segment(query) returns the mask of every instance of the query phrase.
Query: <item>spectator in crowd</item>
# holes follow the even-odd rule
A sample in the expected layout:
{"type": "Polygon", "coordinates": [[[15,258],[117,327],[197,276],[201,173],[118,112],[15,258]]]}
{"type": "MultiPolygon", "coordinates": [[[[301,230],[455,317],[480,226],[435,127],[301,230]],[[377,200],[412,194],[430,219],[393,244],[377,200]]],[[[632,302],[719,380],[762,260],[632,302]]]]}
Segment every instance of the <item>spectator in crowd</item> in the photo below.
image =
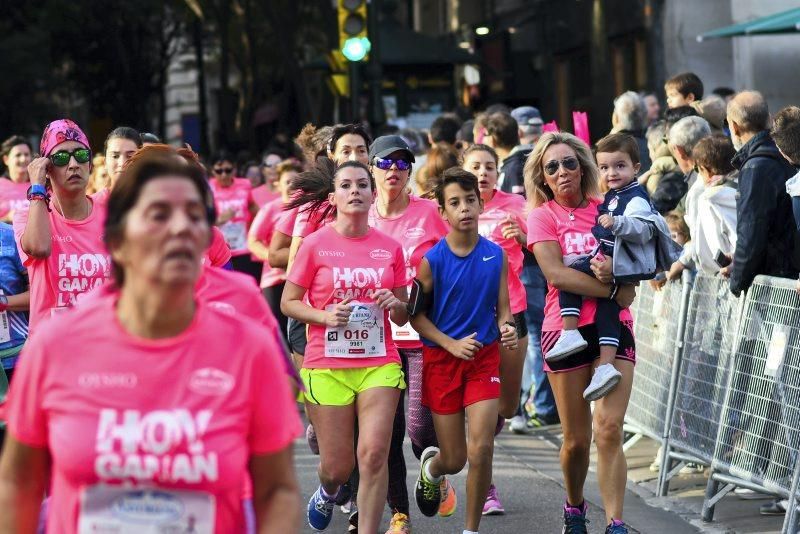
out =
{"type": "Polygon", "coordinates": [[[531,148],[520,144],[518,123],[510,113],[498,112],[488,116],[486,123],[486,130],[487,134],[483,141],[489,146],[495,149],[500,159],[498,184],[497,188],[504,192],[510,193],[523,194],[524,190],[523,168],[527,157],[531,153],[531,148]]]}
{"type": "MultiPolygon", "coordinates": [[[[785,159],[791,164],[796,167],[800,166],[800,107],[794,106],[789,106],[778,112],[774,118],[771,134],[778,149],[785,159]]],[[[791,198],[796,227],[800,232],[800,171],[786,182],[786,189],[791,198]]]]}
{"type": "Polygon", "coordinates": [[[520,144],[529,146],[531,150],[543,133],[543,120],[540,111],[536,108],[532,106],[522,106],[512,110],[511,115],[516,121],[518,125],[520,144]]]}
{"type": "Polygon", "coordinates": [[[466,149],[474,143],[473,130],[475,123],[474,119],[471,119],[464,122],[458,132],[455,147],[459,153],[459,157],[461,157],[466,149]]]}
{"type": "Polygon", "coordinates": [[[734,96],[736,92],[732,89],[728,87],[718,87],[712,90],[712,94],[716,95],[723,99],[727,105],[734,96]]]}
{"type": "MultiPolygon", "coordinates": [[[[411,173],[411,179],[409,182],[412,188],[416,188],[416,184],[415,180],[421,168],[424,167],[428,157],[428,153],[431,148],[428,143],[429,139],[429,135],[424,133],[419,130],[412,128],[405,128],[398,131],[397,135],[400,135],[406,142],[415,158],[415,165],[412,166],[411,173]]],[[[422,192],[416,189],[415,193],[422,192]]]]}
{"type": "Polygon", "coordinates": [[[653,92],[641,93],[647,112],[647,116],[648,126],[651,126],[659,120],[661,115],[661,106],[657,95],[653,92]]]}
{"type": "Polygon", "coordinates": [[[477,114],[474,119],[473,123],[473,127],[472,142],[476,144],[485,144],[485,138],[487,134],[486,127],[486,123],[490,114],[483,112],[477,114]]]}
{"type": "Polygon", "coordinates": [[[432,198],[429,194],[434,190],[443,172],[449,168],[458,166],[459,158],[459,153],[453,146],[446,143],[439,143],[432,147],[427,156],[424,167],[415,175],[415,184],[418,195],[427,198],[432,198]]]}
{"type": "Polygon", "coordinates": [[[631,135],[636,140],[639,150],[640,166],[640,174],[648,171],[651,165],[651,160],[645,135],[648,113],[644,102],[638,94],[632,91],[627,91],[614,100],[614,110],[612,114],[612,128],[611,133],[625,133],[631,135]]]}
{"type": "Polygon", "coordinates": [[[791,263],[797,231],[792,218],[792,205],[790,197],[785,193],[787,180],[797,172],[781,155],[769,134],[769,113],[766,101],[761,94],[755,91],[743,91],[735,96],[728,105],[727,118],[734,147],[738,150],[732,164],[739,170],[739,198],[737,202],[737,238],[733,262],[726,272],[730,277],[730,289],[735,296],[748,289],[757,275],[762,274],[779,277],[796,278],[797,270],[791,263]]]}
{"type": "Polygon", "coordinates": [[[666,141],[668,129],[666,121],[659,120],[648,128],[646,136],[648,147],[652,160],[650,169],[641,175],[638,181],[646,189],[654,207],[662,215],[674,209],[687,190],[684,176],[673,156],[666,141]]]}
{"type": "Polygon", "coordinates": [[[703,83],[697,75],[691,72],[685,72],[674,76],[666,81],[665,86],[665,91],[667,99],[667,107],[672,108],[688,105],[703,98],[704,90],[703,83]]]}
{"type": "Polygon", "coordinates": [[[722,134],[727,135],[726,130],[726,113],[727,103],[720,97],[712,94],[702,100],[693,102],[690,106],[696,110],[698,115],[704,118],[708,122],[712,129],[712,134],[722,134]]]}
{"type": "Polygon", "coordinates": [[[697,198],[702,192],[704,185],[702,180],[698,180],[692,153],[694,146],[702,139],[711,135],[710,126],[706,120],[695,116],[682,119],[675,123],[669,131],[668,138],[669,147],[680,169],[684,174],[688,191],[676,209],[686,214],[686,222],[693,233],[697,207],[697,198]]]}
{"type": "Polygon", "coordinates": [[[428,137],[429,142],[431,146],[441,143],[446,143],[452,146],[455,146],[457,134],[463,122],[454,114],[445,114],[436,118],[431,125],[428,137]]]}

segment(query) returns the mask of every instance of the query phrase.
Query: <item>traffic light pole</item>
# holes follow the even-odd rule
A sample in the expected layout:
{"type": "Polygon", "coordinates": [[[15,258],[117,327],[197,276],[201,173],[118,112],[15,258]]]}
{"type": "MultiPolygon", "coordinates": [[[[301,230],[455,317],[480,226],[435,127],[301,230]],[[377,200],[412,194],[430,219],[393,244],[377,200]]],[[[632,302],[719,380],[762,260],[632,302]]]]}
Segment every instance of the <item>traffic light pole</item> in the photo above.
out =
{"type": "Polygon", "coordinates": [[[360,120],[360,89],[361,83],[359,77],[359,62],[349,61],[350,97],[351,101],[350,112],[353,123],[358,123],[360,120]]]}
{"type": "Polygon", "coordinates": [[[381,8],[381,0],[368,0],[368,34],[371,38],[371,49],[368,61],[367,69],[369,78],[369,86],[370,92],[368,118],[373,128],[377,128],[385,123],[386,119],[382,96],[382,81],[383,75],[382,68],[380,38],[378,24],[381,8]]]}

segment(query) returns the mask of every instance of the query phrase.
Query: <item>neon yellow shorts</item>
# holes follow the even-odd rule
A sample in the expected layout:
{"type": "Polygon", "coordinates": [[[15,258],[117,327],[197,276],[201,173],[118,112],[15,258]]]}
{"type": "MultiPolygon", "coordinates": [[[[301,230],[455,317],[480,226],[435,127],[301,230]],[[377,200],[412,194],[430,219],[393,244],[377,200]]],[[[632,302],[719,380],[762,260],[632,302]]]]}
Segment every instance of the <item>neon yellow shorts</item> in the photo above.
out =
{"type": "Polygon", "coordinates": [[[306,401],[313,404],[329,406],[346,406],[352,404],[358,394],[371,388],[382,387],[405,389],[406,385],[401,365],[397,363],[391,363],[379,366],[343,369],[301,369],[300,374],[306,390],[305,395],[306,401]]]}

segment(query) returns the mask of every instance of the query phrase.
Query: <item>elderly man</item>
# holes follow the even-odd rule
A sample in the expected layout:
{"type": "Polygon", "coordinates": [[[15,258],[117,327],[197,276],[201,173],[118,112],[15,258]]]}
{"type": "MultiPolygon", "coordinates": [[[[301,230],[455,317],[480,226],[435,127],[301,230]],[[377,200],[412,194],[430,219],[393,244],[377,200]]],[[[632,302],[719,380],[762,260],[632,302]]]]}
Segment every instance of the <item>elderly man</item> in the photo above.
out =
{"type": "Polygon", "coordinates": [[[694,161],[691,156],[694,146],[702,139],[711,135],[711,128],[706,120],[696,116],[690,116],[679,120],[670,128],[668,137],[669,141],[669,148],[679,167],[686,177],[689,190],[677,208],[684,212],[686,222],[691,231],[696,223],[697,198],[701,195],[704,188],[704,182],[698,178],[694,161]]]}
{"type": "Polygon", "coordinates": [[[786,181],[795,174],[795,170],[782,156],[769,134],[769,113],[767,103],[760,93],[753,91],[744,91],[737,94],[728,105],[727,118],[733,143],[738,151],[732,162],[739,171],[739,198],[737,202],[737,242],[732,265],[729,269],[731,291],[735,296],[748,289],[757,275],[762,274],[779,277],[796,278],[797,272],[792,260],[797,231],[793,220],[791,199],[786,193],[786,181]]]}
{"type": "Polygon", "coordinates": [[[627,91],[615,99],[612,117],[612,133],[626,133],[633,136],[636,140],[639,148],[640,164],[640,174],[647,172],[651,165],[651,160],[645,134],[648,123],[648,113],[643,99],[636,93],[632,91],[627,91]]]}
{"type": "Polygon", "coordinates": [[[515,108],[511,111],[511,115],[516,121],[518,125],[520,144],[524,146],[530,146],[531,150],[543,133],[543,120],[540,112],[536,107],[530,106],[523,106],[515,108]]]}

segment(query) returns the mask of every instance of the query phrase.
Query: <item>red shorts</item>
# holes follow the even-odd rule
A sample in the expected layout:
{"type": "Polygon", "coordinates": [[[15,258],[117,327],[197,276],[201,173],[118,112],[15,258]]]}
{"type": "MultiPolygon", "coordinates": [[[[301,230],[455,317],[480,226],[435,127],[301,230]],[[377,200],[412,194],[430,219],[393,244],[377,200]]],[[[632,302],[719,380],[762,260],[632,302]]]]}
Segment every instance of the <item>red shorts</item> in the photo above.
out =
{"type": "Polygon", "coordinates": [[[458,413],[467,406],[483,400],[496,399],[500,397],[500,380],[499,376],[500,356],[498,343],[495,342],[482,348],[470,362],[456,357],[440,347],[423,346],[422,398],[420,402],[434,413],[444,415],[458,413]]]}

